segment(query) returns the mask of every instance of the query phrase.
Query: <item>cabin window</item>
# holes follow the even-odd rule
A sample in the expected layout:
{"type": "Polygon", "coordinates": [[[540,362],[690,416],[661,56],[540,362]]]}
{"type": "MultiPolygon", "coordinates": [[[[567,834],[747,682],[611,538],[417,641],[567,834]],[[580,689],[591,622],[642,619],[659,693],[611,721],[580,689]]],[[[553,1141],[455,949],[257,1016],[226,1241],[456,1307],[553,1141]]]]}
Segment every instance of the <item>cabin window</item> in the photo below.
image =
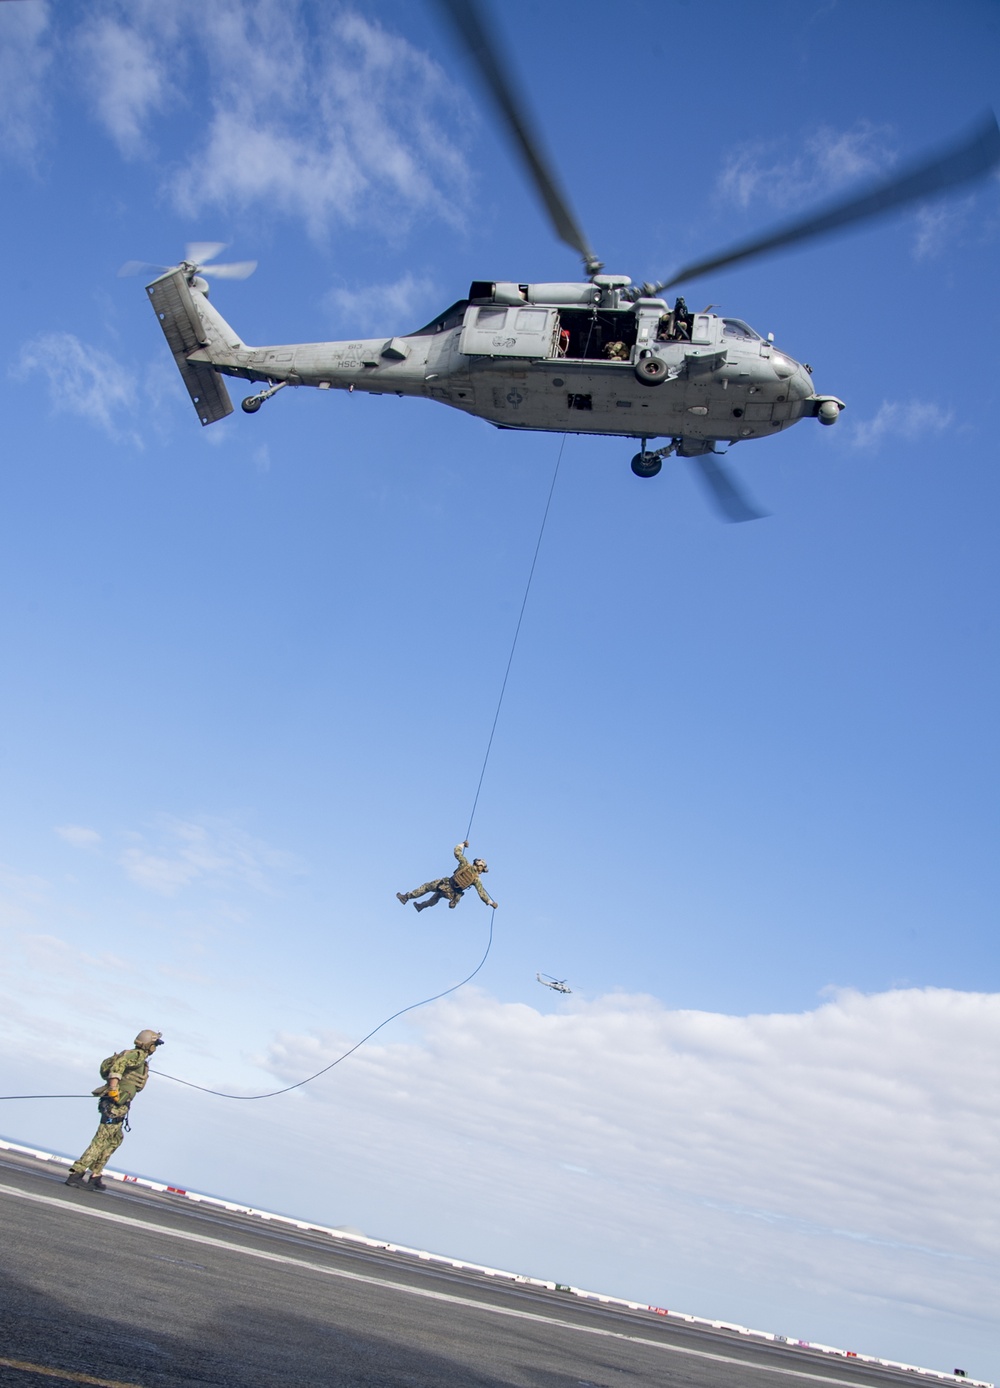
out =
{"type": "Polygon", "coordinates": [[[759,335],[742,320],[724,319],[724,326],[723,333],[724,337],[751,342],[761,340],[759,335]]]}
{"type": "Polygon", "coordinates": [[[513,306],[474,306],[469,309],[458,347],[460,353],[473,356],[504,357],[544,360],[557,356],[558,313],[555,307],[526,309],[513,306]]]}

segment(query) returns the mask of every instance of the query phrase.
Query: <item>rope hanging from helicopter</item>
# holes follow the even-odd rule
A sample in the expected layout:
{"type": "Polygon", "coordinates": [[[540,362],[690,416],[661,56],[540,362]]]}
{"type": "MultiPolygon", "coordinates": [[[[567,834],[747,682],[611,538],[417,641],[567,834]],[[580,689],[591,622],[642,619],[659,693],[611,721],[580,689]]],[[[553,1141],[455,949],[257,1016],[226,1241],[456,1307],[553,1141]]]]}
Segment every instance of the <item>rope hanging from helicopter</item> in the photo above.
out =
{"type": "Polygon", "coordinates": [[[565,433],[562,437],[531,564],[497,703],[465,836],[466,840],[470,840],[472,827],[488,763],[524,616],[559,472],[566,441],[565,433]]]}
{"type": "MultiPolygon", "coordinates": [[[[403,1007],[384,1019],[370,1031],[320,1070],[292,1084],[259,1094],[236,1094],[219,1091],[158,1070],[153,1072],[159,1077],[219,1098],[239,1100],[255,1100],[277,1097],[309,1084],[345,1061],[394,1020],[456,992],[472,981],[484,967],[491,951],[494,937],[493,914],[491,910],[488,940],[485,951],[474,969],[462,980],[436,994],[403,1007]]],[[[565,433],[561,440],[507,661],[470,813],[465,838],[469,839],[488,765],[537,564],[562,460],[566,439],[565,433]]],[[[0,1101],[13,1100],[92,1098],[92,1094],[80,1095],[2,1095],[0,1101]]]]}

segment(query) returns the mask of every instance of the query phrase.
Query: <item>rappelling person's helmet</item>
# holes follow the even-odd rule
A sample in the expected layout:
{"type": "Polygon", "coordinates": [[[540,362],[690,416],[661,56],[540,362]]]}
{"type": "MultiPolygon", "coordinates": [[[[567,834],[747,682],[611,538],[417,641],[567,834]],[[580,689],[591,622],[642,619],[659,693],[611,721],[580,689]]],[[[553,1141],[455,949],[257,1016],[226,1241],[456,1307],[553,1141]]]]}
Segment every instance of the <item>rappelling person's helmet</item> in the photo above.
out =
{"type": "Polygon", "coordinates": [[[143,1029],[136,1037],[134,1043],[136,1047],[151,1050],[160,1045],[164,1044],[162,1038],[162,1033],[157,1032],[150,1029],[143,1029]]]}
{"type": "Polygon", "coordinates": [[[473,862],[473,866],[478,869],[480,873],[484,873],[488,871],[488,868],[486,862],[480,858],[476,858],[473,862]]]}

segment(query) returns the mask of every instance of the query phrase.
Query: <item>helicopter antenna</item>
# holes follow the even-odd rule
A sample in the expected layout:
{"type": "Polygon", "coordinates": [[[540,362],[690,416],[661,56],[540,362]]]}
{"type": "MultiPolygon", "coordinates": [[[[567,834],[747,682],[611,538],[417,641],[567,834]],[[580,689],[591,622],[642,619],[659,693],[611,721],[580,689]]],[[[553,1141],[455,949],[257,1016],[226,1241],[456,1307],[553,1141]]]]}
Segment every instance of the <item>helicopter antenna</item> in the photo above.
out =
{"type": "Polygon", "coordinates": [[[529,120],[525,105],[517,93],[512,76],[500,57],[499,45],[488,29],[485,17],[476,0],[438,0],[439,5],[448,17],[485,84],[490,91],[509,134],[521,156],[558,237],[581,255],[587,277],[593,279],[603,267],[571,209],[529,120]]]}
{"type": "Polygon", "coordinates": [[[784,225],[761,237],[739,244],[720,254],[686,266],[669,280],[642,287],[642,291],[655,294],[714,270],[759,256],[782,247],[824,236],[832,232],[888,213],[911,202],[932,198],[984,175],[1000,162],[1000,128],[992,111],[978,126],[958,144],[869,189],[867,193],[829,204],[819,212],[784,225]]]}

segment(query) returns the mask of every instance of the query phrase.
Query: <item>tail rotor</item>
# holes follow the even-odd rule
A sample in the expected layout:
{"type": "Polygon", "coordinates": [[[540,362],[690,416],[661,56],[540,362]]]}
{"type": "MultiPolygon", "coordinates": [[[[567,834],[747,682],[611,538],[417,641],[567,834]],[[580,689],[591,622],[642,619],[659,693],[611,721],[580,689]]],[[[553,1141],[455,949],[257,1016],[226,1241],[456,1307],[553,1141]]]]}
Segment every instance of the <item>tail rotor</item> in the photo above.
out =
{"type": "Polygon", "coordinates": [[[150,274],[157,277],[175,268],[182,268],[190,278],[195,275],[212,276],[216,278],[236,280],[248,278],[255,270],[258,262],[254,260],[216,264],[209,263],[226,248],[227,243],[209,242],[197,242],[186,245],[184,258],[178,267],[154,264],[135,260],[125,262],[117,272],[119,277],[150,274]]]}

